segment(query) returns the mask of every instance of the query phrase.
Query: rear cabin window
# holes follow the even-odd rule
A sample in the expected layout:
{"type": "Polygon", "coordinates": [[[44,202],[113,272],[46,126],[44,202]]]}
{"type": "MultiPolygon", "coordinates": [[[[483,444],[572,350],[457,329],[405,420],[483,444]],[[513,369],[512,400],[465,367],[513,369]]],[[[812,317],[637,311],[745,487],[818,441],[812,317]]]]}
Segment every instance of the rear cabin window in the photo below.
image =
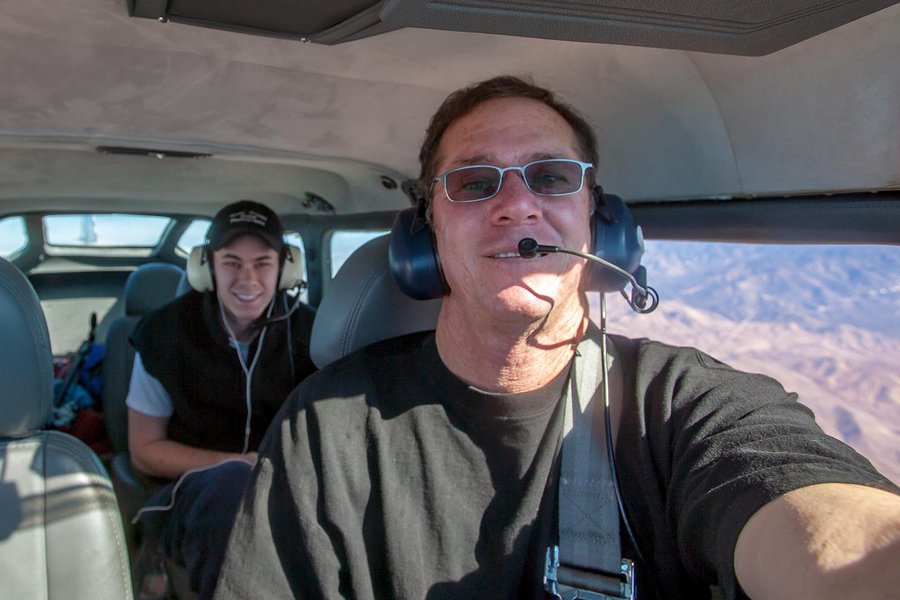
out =
{"type": "Polygon", "coordinates": [[[186,229],[176,244],[176,248],[182,252],[187,256],[195,246],[202,245],[205,241],[207,232],[211,224],[211,220],[207,219],[196,219],[186,229]]]}
{"type": "MultiPolygon", "coordinates": [[[[303,280],[308,283],[306,255],[302,236],[296,232],[289,231],[285,232],[284,239],[285,243],[298,247],[300,251],[301,261],[304,275],[303,280]]],[[[301,302],[308,303],[309,299],[308,286],[305,285],[300,287],[299,298],[301,302]]]]}
{"type": "Polygon", "coordinates": [[[73,215],[52,215],[44,217],[43,222],[46,243],[50,246],[110,248],[115,247],[136,247],[149,248],[157,245],[171,220],[165,217],[142,215],[112,214],[75,214],[73,215]]]}
{"type": "Polygon", "coordinates": [[[12,259],[27,246],[27,236],[24,219],[20,216],[12,216],[0,220],[0,255],[5,259],[12,259]]]}
{"type": "Polygon", "coordinates": [[[389,230],[334,230],[330,237],[330,255],[331,275],[332,279],[346,260],[355,250],[370,240],[387,234],[389,230]]]}

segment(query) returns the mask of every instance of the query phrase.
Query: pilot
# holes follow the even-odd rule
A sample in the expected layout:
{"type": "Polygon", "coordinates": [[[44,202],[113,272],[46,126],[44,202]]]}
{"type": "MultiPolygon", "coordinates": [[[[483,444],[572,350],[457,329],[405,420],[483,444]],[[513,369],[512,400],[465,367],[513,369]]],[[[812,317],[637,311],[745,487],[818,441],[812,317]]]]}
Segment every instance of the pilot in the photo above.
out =
{"type": "MultiPolygon", "coordinates": [[[[129,448],[133,465],[145,475],[165,482],[139,513],[148,551],[156,550],[187,569],[192,589],[204,599],[213,592],[202,584],[215,579],[239,499],[263,435],[292,388],[316,369],[309,356],[309,344],[314,310],[287,295],[287,289],[300,285],[299,250],[284,243],[282,225],[276,213],[260,203],[245,200],[222,207],[210,225],[207,244],[193,250],[187,269],[192,290],[142,318],[130,339],[137,351],[127,400],[129,448]]],[[[159,579],[145,583],[147,587],[160,586],[159,579]]]]}
{"type": "Polygon", "coordinates": [[[478,598],[629,597],[688,599],[710,597],[712,585],[724,598],[892,598],[900,584],[900,490],[849,447],[823,433],[806,407],[771,378],[737,371],[696,350],[609,335],[611,413],[617,415],[616,482],[629,528],[612,551],[623,576],[584,564],[600,556],[591,552],[558,563],[554,549],[584,537],[579,529],[559,525],[569,502],[577,502],[585,529],[610,506],[617,535],[623,531],[609,486],[591,487],[592,477],[564,476],[572,400],[599,387],[597,353],[606,346],[601,330],[588,318],[586,292],[597,270],[584,258],[548,251],[527,259],[519,249],[522,239],[585,253],[592,251],[592,228],[606,224],[604,196],[593,186],[598,145],[586,121],[549,91],[519,78],[502,76],[450,94],[432,119],[420,152],[420,186],[443,277],[442,302],[435,332],[413,334],[375,344],[323,368],[296,389],[262,448],[232,533],[216,593],[217,598],[478,598]],[[606,596],[583,596],[609,580],[615,584],[606,596]]]}

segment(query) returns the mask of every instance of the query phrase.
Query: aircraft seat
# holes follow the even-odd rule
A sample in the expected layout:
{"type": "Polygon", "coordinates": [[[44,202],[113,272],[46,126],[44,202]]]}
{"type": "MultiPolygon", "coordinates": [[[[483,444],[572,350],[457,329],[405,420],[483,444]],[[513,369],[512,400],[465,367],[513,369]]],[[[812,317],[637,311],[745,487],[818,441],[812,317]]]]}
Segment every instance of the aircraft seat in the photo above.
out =
{"type": "Polygon", "coordinates": [[[127,549],[122,523],[111,481],[99,458],[80,440],[59,431],[43,430],[50,420],[53,400],[52,353],[46,321],[37,296],[24,274],[9,262],[0,260],[0,378],[4,383],[0,396],[0,577],[4,597],[54,599],[133,598],[127,549]]]}
{"type": "Polygon", "coordinates": [[[153,486],[152,482],[141,476],[132,468],[128,451],[127,426],[128,416],[125,402],[129,387],[135,352],[128,339],[142,316],[177,297],[176,291],[184,270],[173,264],[154,262],[141,265],[129,275],[124,288],[124,314],[113,322],[107,335],[102,374],[102,393],[105,423],[112,441],[113,455],[110,469],[119,499],[130,544],[134,548],[134,532],[130,520],[147,498],[153,486]]]}
{"type": "Polygon", "coordinates": [[[314,363],[320,368],[358,349],[381,340],[435,328],[441,303],[439,299],[422,301],[412,299],[401,291],[390,272],[388,261],[389,235],[371,239],[352,253],[330,283],[318,308],[311,335],[310,355],[314,363]]]}

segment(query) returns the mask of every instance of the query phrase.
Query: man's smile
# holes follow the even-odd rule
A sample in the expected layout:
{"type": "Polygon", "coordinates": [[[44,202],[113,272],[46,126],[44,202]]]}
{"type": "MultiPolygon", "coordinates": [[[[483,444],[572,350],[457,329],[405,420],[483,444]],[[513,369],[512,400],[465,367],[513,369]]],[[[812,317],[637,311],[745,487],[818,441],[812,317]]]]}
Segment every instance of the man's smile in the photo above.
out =
{"type": "Polygon", "coordinates": [[[248,302],[246,303],[252,302],[258,299],[261,295],[261,293],[244,293],[236,292],[232,294],[241,302],[248,302]]]}

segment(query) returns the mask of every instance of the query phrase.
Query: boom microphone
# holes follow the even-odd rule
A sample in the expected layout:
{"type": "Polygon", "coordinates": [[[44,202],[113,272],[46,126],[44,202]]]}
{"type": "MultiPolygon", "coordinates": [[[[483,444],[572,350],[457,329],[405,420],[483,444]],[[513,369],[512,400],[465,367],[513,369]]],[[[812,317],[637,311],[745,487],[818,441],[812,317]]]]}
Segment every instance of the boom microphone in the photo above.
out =
{"type": "Polygon", "coordinates": [[[253,323],[253,327],[260,330],[267,326],[290,318],[293,313],[298,309],[301,303],[299,292],[297,297],[288,311],[284,314],[275,317],[263,319],[261,318],[253,323]]]}
{"type": "Polygon", "coordinates": [[[538,254],[563,253],[574,255],[596,263],[614,272],[628,280],[633,289],[630,298],[622,292],[630,307],[636,312],[643,314],[649,313],[655,310],[659,303],[659,296],[654,288],[638,282],[634,275],[612,263],[595,255],[556,246],[538,244],[533,238],[524,238],[519,241],[517,251],[522,258],[535,258],[538,254]]]}

